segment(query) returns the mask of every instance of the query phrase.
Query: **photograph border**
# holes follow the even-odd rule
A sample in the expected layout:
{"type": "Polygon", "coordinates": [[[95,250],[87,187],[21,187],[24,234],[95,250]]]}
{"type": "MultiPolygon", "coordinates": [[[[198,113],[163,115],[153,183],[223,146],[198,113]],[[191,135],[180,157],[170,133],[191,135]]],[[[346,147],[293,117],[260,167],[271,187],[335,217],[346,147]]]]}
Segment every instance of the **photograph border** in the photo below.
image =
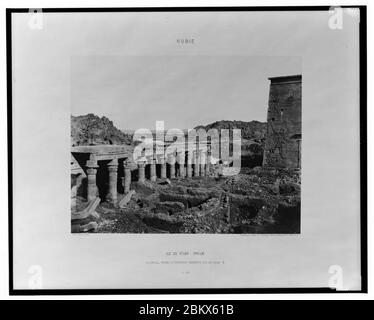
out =
{"type": "MultiPolygon", "coordinates": [[[[81,295],[156,294],[280,294],[285,293],[289,294],[324,293],[368,293],[367,266],[367,144],[367,7],[363,5],[354,5],[352,6],[338,6],[342,8],[356,8],[360,10],[359,40],[359,49],[360,125],[360,253],[361,275],[361,290],[354,290],[338,291],[330,287],[276,288],[182,288],[142,289],[14,289],[13,248],[13,148],[12,123],[13,119],[12,112],[12,49],[12,13],[25,13],[30,12],[30,8],[6,8],[6,37],[7,103],[7,138],[8,160],[8,227],[9,261],[9,295],[81,295]]],[[[332,8],[328,6],[269,6],[247,7],[132,7],[122,8],[118,7],[54,8],[41,8],[42,12],[48,13],[101,12],[208,12],[237,11],[328,11],[332,8]]]]}

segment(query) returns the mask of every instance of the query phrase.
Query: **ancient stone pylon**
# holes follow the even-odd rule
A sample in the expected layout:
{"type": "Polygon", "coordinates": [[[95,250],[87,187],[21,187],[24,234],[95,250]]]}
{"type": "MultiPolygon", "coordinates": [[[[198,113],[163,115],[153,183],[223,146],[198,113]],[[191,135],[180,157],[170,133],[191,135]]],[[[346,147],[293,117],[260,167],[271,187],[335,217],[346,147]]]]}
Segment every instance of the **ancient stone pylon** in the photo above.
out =
{"type": "Polygon", "coordinates": [[[263,166],[268,167],[297,168],[301,168],[301,117],[302,75],[293,75],[291,76],[273,77],[268,79],[271,81],[270,86],[269,103],[267,119],[267,133],[264,152],[263,166]]]}

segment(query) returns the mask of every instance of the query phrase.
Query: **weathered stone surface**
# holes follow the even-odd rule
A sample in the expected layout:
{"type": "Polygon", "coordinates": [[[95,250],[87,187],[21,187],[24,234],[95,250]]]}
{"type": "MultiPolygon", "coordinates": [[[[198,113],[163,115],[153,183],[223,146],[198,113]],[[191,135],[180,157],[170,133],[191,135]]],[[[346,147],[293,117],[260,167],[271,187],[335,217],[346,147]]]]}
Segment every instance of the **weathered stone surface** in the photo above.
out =
{"type": "Polygon", "coordinates": [[[135,193],[135,190],[130,190],[120,201],[118,204],[119,207],[122,208],[126,207],[126,206],[130,201],[132,197],[135,193]]]}
{"type": "Polygon", "coordinates": [[[117,205],[117,195],[118,197],[117,190],[118,169],[118,160],[115,156],[112,161],[108,163],[109,179],[109,189],[106,198],[107,201],[115,206],[117,205]]]}
{"type": "Polygon", "coordinates": [[[189,195],[205,197],[205,198],[214,197],[218,197],[221,192],[220,190],[213,188],[189,188],[188,187],[187,192],[189,195]]]}
{"type": "Polygon", "coordinates": [[[251,219],[257,216],[260,210],[264,207],[265,203],[264,199],[254,197],[250,197],[243,195],[234,194],[230,194],[230,207],[231,221],[235,221],[240,223],[243,220],[247,219],[251,219]]]}
{"type": "Polygon", "coordinates": [[[171,182],[168,178],[164,178],[159,180],[158,184],[163,185],[170,185],[171,183],[171,182]]]}
{"type": "Polygon", "coordinates": [[[167,232],[178,232],[182,225],[182,223],[177,221],[177,219],[164,213],[156,213],[154,214],[148,214],[143,217],[143,221],[148,225],[153,227],[151,228],[157,229],[157,232],[163,230],[167,232]]]}
{"type": "Polygon", "coordinates": [[[99,217],[99,214],[95,211],[97,207],[100,203],[100,198],[98,197],[94,198],[96,199],[91,200],[88,204],[86,208],[81,211],[77,212],[74,214],[72,214],[71,219],[73,220],[84,219],[90,216],[97,218],[99,217]]]}
{"type": "Polygon", "coordinates": [[[155,207],[155,211],[158,212],[166,212],[170,214],[172,214],[185,210],[185,206],[182,202],[172,201],[166,201],[162,202],[156,203],[155,207]]]}
{"type": "Polygon", "coordinates": [[[296,183],[292,182],[282,182],[279,187],[279,192],[281,195],[290,194],[299,194],[300,192],[300,185],[296,183]]]}
{"type": "Polygon", "coordinates": [[[198,207],[202,210],[209,210],[218,208],[219,204],[220,206],[220,202],[219,198],[213,198],[209,199],[198,207]]]}
{"type": "Polygon", "coordinates": [[[138,182],[132,183],[132,187],[136,192],[141,194],[147,196],[153,193],[156,189],[154,185],[150,182],[146,180],[143,182],[138,182]]]}
{"type": "Polygon", "coordinates": [[[90,222],[84,225],[81,225],[79,228],[79,232],[86,232],[94,230],[96,230],[98,226],[97,222],[93,222],[95,221],[91,222],[90,222]]]}
{"type": "Polygon", "coordinates": [[[138,161],[138,182],[140,183],[144,183],[145,181],[145,168],[146,160],[141,159],[141,160],[138,161]]]}
{"type": "Polygon", "coordinates": [[[263,165],[268,166],[286,168],[300,168],[301,164],[301,96],[302,79],[301,75],[293,76],[270,78],[271,82],[270,86],[269,105],[267,120],[267,134],[266,138],[263,165]]]}
{"type": "Polygon", "coordinates": [[[280,179],[278,178],[270,188],[273,193],[275,194],[279,194],[280,192],[280,179]]]}
{"type": "Polygon", "coordinates": [[[209,199],[209,196],[205,194],[206,195],[197,195],[181,194],[177,194],[170,192],[162,192],[164,193],[160,193],[160,201],[172,201],[179,202],[183,203],[186,208],[189,208],[197,206],[201,204],[209,199]]]}
{"type": "Polygon", "coordinates": [[[130,161],[124,161],[123,165],[124,173],[123,182],[124,192],[127,193],[130,191],[131,179],[131,168],[129,162],[130,161]]]}
{"type": "Polygon", "coordinates": [[[155,181],[157,180],[156,169],[156,164],[154,159],[151,160],[150,169],[150,179],[151,181],[155,181]]]}
{"type": "Polygon", "coordinates": [[[186,186],[176,186],[172,189],[177,193],[179,193],[186,194],[188,189],[186,186]]]}

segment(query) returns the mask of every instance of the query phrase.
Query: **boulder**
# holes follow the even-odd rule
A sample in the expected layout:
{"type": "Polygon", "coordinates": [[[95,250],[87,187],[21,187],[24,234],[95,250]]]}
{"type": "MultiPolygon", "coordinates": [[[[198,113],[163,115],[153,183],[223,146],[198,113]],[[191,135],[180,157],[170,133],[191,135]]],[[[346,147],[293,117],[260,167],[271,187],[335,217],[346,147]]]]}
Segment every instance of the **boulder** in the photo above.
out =
{"type": "Polygon", "coordinates": [[[141,182],[136,182],[131,184],[132,187],[136,192],[142,194],[140,195],[148,196],[155,192],[156,191],[156,187],[150,182],[146,180],[147,181],[141,182]]]}
{"type": "Polygon", "coordinates": [[[160,179],[158,183],[158,184],[163,185],[171,185],[171,181],[167,178],[163,179],[160,179]]]}
{"type": "Polygon", "coordinates": [[[209,199],[209,196],[205,194],[206,195],[197,195],[181,194],[177,194],[169,192],[163,192],[165,193],[160,193],[160,201],[164,201],[162,202],[168,201],[179,202],[183,203],[186,208],[189,208],[197,206],[201,204],[209,199]]]}
{"type": "Polygon", "coordinates": [[[280,180],[278,177],[275,182],[273,182],[275,183],[271,185],[270,189],[272,192],[273,193],[276,195],[278,195],[280,192],[280,180]]]}
{"type": "Polygon", "coordinates": [[[167,212],[170,214],[172,214],[185,210],[185,206],[182,202],[174,201],[166,201],[162,202],[156,203],[155,207],[155,211],[158,212],[167,212]]]}
{"type": "Polygon", "coordinates": [[[188,188],[186,192],[190,195],[208,198],[213,197],[217,197],[221,191],[217,189],[213,188],[188,188]]]}
{"type": "Polygon", "coordinates": [[[299,194],[300,192],[300,185],[296,183],[292,182],[284,182],[280,184],[279,188],[279,192],[281,195],[292,194],[299,194]]]}
{"type": "Polygon", "coordinates": [[[98,213],[97,214],[96,209],[100,203],[100,199],[101,198],[97,197],[96,198],[90,201],[84,209],[75,213],[72,213],[71,218],[71,220],[79,220],[84,219],[90,216],[93,216],[94,218],[98,218],[100,217],[98,213]]]}
{"type": "Polygon", "coordinates": [[[135,190],[130,190],[120,201],[118,204],[119,208],[123,208],[127,206],[130,201],[132,197],[135,193],[135,190]]]}

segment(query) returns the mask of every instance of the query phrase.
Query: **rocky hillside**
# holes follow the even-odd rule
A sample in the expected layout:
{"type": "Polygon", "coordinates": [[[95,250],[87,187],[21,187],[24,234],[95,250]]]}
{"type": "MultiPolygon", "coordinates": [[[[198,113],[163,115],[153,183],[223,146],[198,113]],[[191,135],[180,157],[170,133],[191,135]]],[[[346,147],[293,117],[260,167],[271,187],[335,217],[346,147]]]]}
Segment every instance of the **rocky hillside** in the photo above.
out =
{"type": "Polygon", "coordinates": [[[242,168],[248,167],[251,168],[258,166],[261,166],[263,161],[264,145],[267,128],[266,122],[252,121],[248,122],[242,121],[235,121],[221,120],[204,126],[200,125],[195,128],[196,130],[202,128],[206,130],[212,129],[216,129],[220,132],[221,129],[241,129],[241,164],[242,168]]]}
{"type": "Polygon", "coordinates": [[[71,142],[72,146],[85,145],[112,144],[117,145],[126,144],[130,145],[132,142],[132,136],[123,132],[116,128],[110,120],[104,116],[101,118],[91,113],[90,114],[78,116],[71,116],[71,142]]]}
{"type": "Polygon", "coordinates": [[[266,130],[266,122],[252,121],[248,122],[242,121],[235,121],[222,120],[204,126],[202,125],[196,127],[195,129],[205,128],[203,129],[207,130],[214,128],[219,131],[222,129],[241,129],[242,139],[249,140],[256,140],[261,143],[265,138],[266,130]]]}

